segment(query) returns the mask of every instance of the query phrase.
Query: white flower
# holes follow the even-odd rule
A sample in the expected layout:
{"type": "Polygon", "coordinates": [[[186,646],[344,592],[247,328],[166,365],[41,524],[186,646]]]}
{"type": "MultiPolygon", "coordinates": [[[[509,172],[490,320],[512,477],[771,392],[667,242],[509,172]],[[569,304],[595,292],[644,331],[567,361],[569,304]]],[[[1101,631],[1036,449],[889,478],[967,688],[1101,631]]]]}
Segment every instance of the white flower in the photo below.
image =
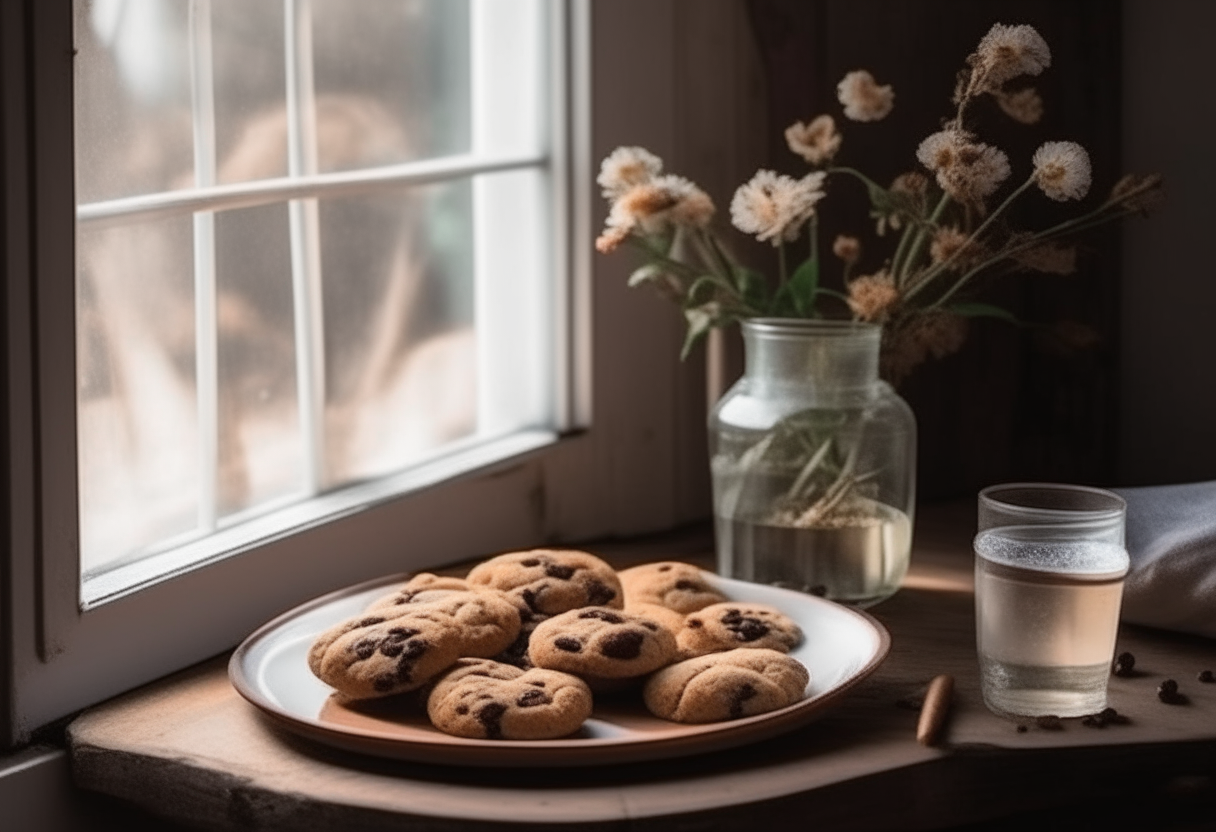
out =
{"type": "Polygon", "coordinates": [[[606,223],[606,229],[596,243],[597,249],[604,253],[614,250],[636,229],[649,234],[660,231],[670,224],[685,227],[703,228],[709,224],[715,210],[711,199],[691,181],[677,175],[663,175],[635,185],[624,192],[612,205],[606,223]]]}
{"type": "Polygon", "coordinates": [[[808,124],[797,122],[786,129],[785,136],[790,150],[813,165],[819,165],[830,160],[839,149],[842,139],[831,116],[825,114],[817,117],[808,124]]]}
{"type": "Polygon", "coordinates": [[[845,108],[844,113],[847,118],[857,121],[877,121],[885,117],[893,107],[894,92],[890,85],[878,86],[872,75],[866,70],[857,70],[847,74],[837,87],[838,99],[845,108]]]}
{"type": "Polygon", "coordinates": [[[983,199],[993,193],[1009,175],[1010,169],[1007,156],[995,147],[972,141],[968,135],[956,130],[946,130],[931,135],[922,141],[917,151],[917,159],[935,174],[939,186],[958,201],[981,206],[983,199]]]}
{"type": "Polygon", "coordinates": [[[1059,201],[1083,198],[1088,192],[1091,182],[1091,165],[1087,152],[1080,144],[1065,141],[1044,143],[1033,155],[1034,173],[1037,184],[1049,198],[1059,201]]]}
{"type": "Polygon", "coordinates": [[[1038,75],[1051,64],[1050,50],[1046,42],[1032,26],[1026,25],[1010,26],[998,23],[993,26],[980,42],[975,52],[969,59],[979,77],[978,90],[993,92],[1008,80],[1021,75],[1038,75]]]}
{"type": "Polygon", "coordinates": [[[618,148],[602,161],[597,183],[603,188],[603,195],[606,199],[613,200],[617,199],[634,186],[646,183],[659,174],[662,169],[662,160],[643,148],[623,146],[618,148]]]}
{"type": "Polygon", "coordinates": [[[814,206],[825,195],[822,189],[826,174],[822,172],[814,172],[799,180],[767,170],[760,170],[749,182],[739,187],[733,197],[730,208],[732,223],[740,230],[756,236],[759,241],[770,240],[776,245],[783,241],[791,242],[797,239],[803,226],[814,213],[814,206]]]}

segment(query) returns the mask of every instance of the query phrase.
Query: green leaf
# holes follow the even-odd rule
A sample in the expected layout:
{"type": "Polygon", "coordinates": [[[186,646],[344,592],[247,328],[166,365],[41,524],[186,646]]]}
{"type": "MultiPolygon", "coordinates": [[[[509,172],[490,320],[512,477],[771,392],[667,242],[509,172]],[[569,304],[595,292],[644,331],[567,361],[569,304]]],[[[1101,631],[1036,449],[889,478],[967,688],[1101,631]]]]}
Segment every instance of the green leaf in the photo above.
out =
{"type": "Polygon", "coordinates": [[[756,309],[765,309],[768,304],[768,297],[767,284],[762,274],[752,269],[737,265],[733,270],[735,283],[740,295],[748,305],[756,309]]]}
{"type": "Polygon", "coordinates": [[[628,280],[628,287],[636,287],[646,282],[660,278],[664,272],[663,268],[657,263],[649,263],[640,267],[633,272],[628,280]]]}
{"type": "Polygon", "coordinates": [[[959,303],[946,307],[947,311],[969,318],[980,317],[987,317],[999,319],[1015,325],[1021,325],[1021,321],[1016,316],[1004,309],[990,304],[980,303],[959,303]]]}
{"type": "Polygon", "coordinates": [[[686,292],[684,305],[689,308],[701,305],[713,300],[717,285],[714,278],[708,275],[702,275],[691,284],[686,292]]]}
{"type": "Polygon", "coordinates": [[[714,318],[712,314],[702,308],[692,308],[683,310],[687,323],[687,329],[680,355],[681,360],[685,360],[698,340],[706,334],[713,326],[714,318]]]}
{"type": "Polygon", "coordinates": [[[797,315],[801,317],[807,317],[814,308],[815,296],[818,291],[819,275],[818,258],[812,257],[803,262],[794,273],[788,282],[792,301],[797,315]]]}

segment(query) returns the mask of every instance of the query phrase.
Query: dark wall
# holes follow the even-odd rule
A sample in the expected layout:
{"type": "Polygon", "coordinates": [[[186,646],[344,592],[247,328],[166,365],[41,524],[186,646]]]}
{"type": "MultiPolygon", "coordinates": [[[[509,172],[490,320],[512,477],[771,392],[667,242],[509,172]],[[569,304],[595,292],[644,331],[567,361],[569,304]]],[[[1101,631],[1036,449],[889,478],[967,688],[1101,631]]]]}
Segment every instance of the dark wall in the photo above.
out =
{"type": "MultiPolygon", "coordinates": [[[[1052,47],[1053,65],[1034,82],[1045,102],[1045,117],[1036,125],[1021,125],[1004,116],[990,99],[977,103],[968,119],[982,141],[1001,147],[1010,157],[1013,184],[1029,175],[1033,151],[1044,141],[1073,140],[1088,148],[1094,168],[1094,184],[1085,206],[1101,201],[1121,174],[1121,7],[1099,0],[993,2],[989,0],[922,0],[911,4],[874,0],[750,0],[751,19],[764,56],[769,98],[770,166],[791,174],[805,172],[805,164],[786,149],[782,133],[789,124],[827,111],[835,116],[845,138],[837,163],[857,167],[884,184],[903,171],[917,169],[916,146],[954,112],[950,96],[965,58],[994,23],[1034,25],[1052,47]],[[865,124],[846,121],[836,100],[836,84],[848,71],[865,68],[896,90],[895,109],[883,122],[865,124]]],[[[976,297],[1006,307],[1031,325],[1019,328],[993,320],[973,321],[966,346],[959,353],[921,366],[899,388],[916,412],[920,431],[920,495],[927,500],[974,494],[978,488],[996,481],[1037,478],[1113,485],[1117,477],[1120,313],[1119,227],[1110,226],[1084,237],[1078,272],[1066,277],[1023,272],[996,278],[976,297]]],[[[875,241],[864,192],[842,181],[821,208],[823,242],[843,231],[875,241]]],[[[1016,228],[1042,228],[1079,213],[1076,202],[1061,206],[1032,191],[1020,200],[1010,218],[1016,228]]],[[[866,274],[882,265],[878,256],[859,270],[866,274]]]]}

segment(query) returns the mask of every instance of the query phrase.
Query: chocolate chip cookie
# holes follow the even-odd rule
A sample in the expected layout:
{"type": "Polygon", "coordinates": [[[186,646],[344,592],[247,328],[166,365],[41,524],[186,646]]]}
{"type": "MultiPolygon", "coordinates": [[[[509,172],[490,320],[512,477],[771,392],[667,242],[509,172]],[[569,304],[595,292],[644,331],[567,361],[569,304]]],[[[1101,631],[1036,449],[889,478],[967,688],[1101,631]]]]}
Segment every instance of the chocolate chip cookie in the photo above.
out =
{"type": "Polygon", "coordinates": [[[500,593],[480,591],[453,592],[436,600],[396,607],[394,614],[367,613],[342,622],[321,635],[312,645],[308,659],[313,673],[348,699],[367,699],[415,690],[462,657],[483,657],[496,654],[512,643],[521,628],[517,608],[500,593]]]}
{"type": "Polygon", "coordinates": [[[727,600],[726,596],[712,586],[702,570],[690,564],[672,561],[664,561],[632,567],[617,573],[624,592],[627,606],[644,603],[666,607],[682,614],[694,612],[712,604],[727,600]]]}
{"type": "Polygon", "coordinates": [[[537,626],[531,637],[527,655],[534,666],[571,673],[585,679],[627,679],[647,674],[671,662],[676,652],[676,641],[670,631],[652,619],[626,611],[602,607],[589,607],[569,611],[548,619],[537,626]]]}
{"type": "Polygon", "coordinates": [[[424,572],[415,575],[393,592],[379,598],[368,607],[367,611],[391,611],[395,607],[437,599],[455,591],[465,591],[469,589],[467,582],[461,578],[442,576],[424,572]]]}
{"type": "Polygon", "coordinates": [[[769,649],[743,648],[684,660],[662,669],[648,679],[642,691],[647,710],[659,718],[685,723],[702,723],[741,718],[780,709],[801,700],[809,680],[809,673],[801,663],[784,653],[769,649]]]}
{"type": "Polygon", "coordinates": [[[427,699],[427,711],[432,723],[441,731],[461,737],[514,740],[534,740],[559,738],[575,732],[592,713],[592,694],[585,682],[569,674],[537,668],[526,670],[485,659],[461,659],[438,680],[427,699]]]}
{"type": "Polygon", "coordinates": [[[772,606],[756,603],[744,603],[731,601],[711,605],[685,617],[684,628],[677,634],[677,643],[682,657],[691,657],[741,647],[774,649],[786,653],[802,641],[802,631],[793,620],[772,606]]]}
{"type": "Polygon", "coordinates": [[[584,606],[623,607],[623,595],[620,583],[613,569],[601,559],[585,552],[574,550],[537,549],[500,555],[478,565],[471,570],[467,577],[470,587],[484,586],[505,592],[516,599],[520,605],[533,613],[551,616],[584,606]]]}

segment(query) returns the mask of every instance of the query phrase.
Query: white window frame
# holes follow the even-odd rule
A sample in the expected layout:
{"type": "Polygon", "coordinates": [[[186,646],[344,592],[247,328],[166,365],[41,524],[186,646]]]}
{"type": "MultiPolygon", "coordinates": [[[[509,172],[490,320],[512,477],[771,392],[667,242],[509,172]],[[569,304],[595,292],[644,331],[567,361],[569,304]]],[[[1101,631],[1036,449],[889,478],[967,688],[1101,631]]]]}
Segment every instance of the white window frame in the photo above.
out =
{"type": "MultiPolygon", "coordinates": [[[[20,0],[0,5],[0,185],[0,239],[4,281],[3,360],[4,549],[0,563],[0,746],[24,743],[36,728],[113,695],[229,649],[263,621],[311,597],[367,578],[524,547],[657,531],[709,516],[704,423],[706,378],[701,363],[677,361],[684,323],[667,305],[626,286],[628,257],[594,257],[592,242],[604,209],[593,182],[597,161],[621,143],[646,145],[682,172],[678,150],[687,112],[677,101],[679,62],[672,52],[683,24],[701,19],[694,11],[679,14],[678,0],[551,1],[564,12],[568,82],[562,98],[568,149],[553,158],[554,172],[566,182],[566,216],[554,218],[558,263],[570,273],[569,296],[555,299],[560,325],[568,328],[566,422],[575,427],[547,444],[445,480],[267,538],[239,553],[181,573],[92,609],[81,609],[74,474],[76,465],[71,0],[20,0]]],[[[721,106],[705,124],[731,123],[730,106],[721,106]]]]}

